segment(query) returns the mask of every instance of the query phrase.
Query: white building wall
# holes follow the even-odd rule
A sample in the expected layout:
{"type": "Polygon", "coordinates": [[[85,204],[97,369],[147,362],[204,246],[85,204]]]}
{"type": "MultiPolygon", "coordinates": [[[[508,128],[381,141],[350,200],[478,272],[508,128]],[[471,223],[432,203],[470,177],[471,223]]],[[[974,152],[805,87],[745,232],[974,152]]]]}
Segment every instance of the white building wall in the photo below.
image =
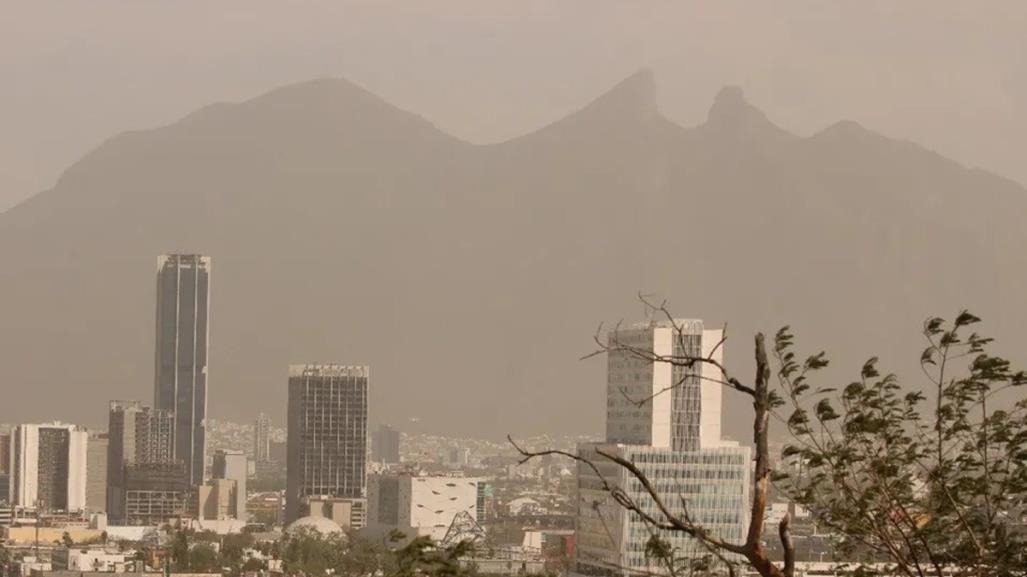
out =
{"type": "Polygon", "coordinates": [[[15,428],[11,436],[11,460],[10,499],[11,504],[20,507],[34,507],[38,497],[37,491],[38,485],[38,426],[32,425],[22,425],[15,428]]]}
{"type": "MultiPolygon", "coordinates": [[[[721,427],[723,406],[722,399],[724,385],[717,381],[723,380],[723,376],[717,367],[709,363],[703,363],[701,369],[700,393],[702,410],[700,416],[700,446],[704,448],[722,446],[721,427]]],[[[705,359],[711,356],[717,363],[723,363],[723,345],[718,346],[723,336],[723,329],[704,330],[702,338],[702,354],[705,359]]]]}
{"type": "Polygon", "coordinates": [[[467,512],[472,518],[477,519],[477,493],[478,479],[462,477],[410,477],[411,506],[410,511],[411,526],[417,528],[419,535],[429,535],[436,540],[442,540],[456,515],[462,511],[467,512]]]}
{"type": "MultiPolygon", "coordinates": [[[[648,395],[653,399],[648,403],[652,405],[651,422],[650,427],[652,432],[649,444],[654,447],[670,448],[672,444],[672,396],[669,389],[673,386],[673,366],[668,363],[657,363],[648,368],[648,372],[652,375],[648,388],[648,395]]],[[[673,352],[674,329],[670,327],[658,327],[644,332],[651,334],[651,348],[654,354],[662,356],[670,356],[673,352]]]]}
{"type": "Polygon", "coordinates": [[[89,572],[112,572],[119,567],[123,568],[126,561],[127,555],[119,553],[109,553],[103,550],[97,549],[77,549],[73,548],[68,551],[68,570],[72,571],[89,572]]]}
{"type": "Polygon", "coordinates": [[[383,534],[395,528],[410,536],[429,536],[435,540],[443,539],[457,514],[464,511],[477,521],[477,506],[478,486],[482,479],[466,477],[392,475],[373,475],[369,481],[368,504],[368,525],[371,530],[383,534]],[[397,503],[397,523],[391,524],[382,519],[380,513],[380,503],[381,483],[383,479],[398,480],[397,503]]]}
{"type": "Polygon", "coordinates": [[[87,478],[88,432],[74,428],[69,432],[69,454],[68,458],[69,464],[68,493],[68,509],[72,511],[84,510],[86,508],[87,478]]]}

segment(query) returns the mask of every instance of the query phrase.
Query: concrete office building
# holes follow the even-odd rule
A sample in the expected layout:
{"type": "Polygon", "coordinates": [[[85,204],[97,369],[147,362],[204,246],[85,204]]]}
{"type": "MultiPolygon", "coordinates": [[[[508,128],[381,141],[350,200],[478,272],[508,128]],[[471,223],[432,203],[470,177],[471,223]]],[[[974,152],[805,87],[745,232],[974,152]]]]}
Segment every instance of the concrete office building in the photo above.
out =
{"type": "Polygon", "coordinates": [[[246,508],[248,466],[246,454],[241,451],[224,450],[216,452],[213,463],[213,480],[224,480],[231,481],[234,488],[232,512],[232,518],[245,522],[248,518],[246,508]]]}
{"type": "Polygon", "coordinates": [[[197,489],[197,508],[196,515],[198,520],[215,520],[238,519],[239,504],[237,498],[239,492],[236,480],[223,478],[213,478],[197,489]]]}
{"type": "Polygon", "coordinates": [[[291,365],[289,375],[287,455],[286,521],[291,522],[309,513],[305,511],[311,497],[366,499],[367,429],[369,368],[365,366],[350,366],[326,364],[291,365]]]}
{"type": "Polygon", "coordinates": [[[401,436],[399,431],[388,425],[382,424],[372,436],[372,454],[375,461],[384,464],[396,464],[400,462],[400,440],[401,436]]]}
{"type": "Polygon", "coordinates": [[[74,425],[52,423],[48,424],[25,424],[17,426],[12,432],[10,446],[10,464],[9,501],[14,506],[31,508],[36,507],[45,511],[58,511],[75,512],[84,510],[86,506],[88,433],[74,425]]]}
{"type": "MultiPolygon", "coordinates": [[[[126,515],[125,507],[127,486],[126,477],[126,467],[133,465],[158,464],[173,464],[174,416],[171,412],[153,409],[144,406],[138,401],[111,401],[109,407],[107,469],[107,514],[112,521],[123,521],[126,515]]],[[[170,483],[175,487],[179,481],[177,471],[170,483]]]]}
{"type": "Polygon", "coordinates": [[[185,463],[191,485],[197,486],[203,483],[206,460],[206,422],[208,374],[209,301],[211,257],[196,255],[163,255],[158,258],[156,324],[155,395],[154,407],[174,414],[174,430],[173,459],[185,463]]]}
{"type": "Polygon", "coordinates": [[[347,498],[323,496],[313,496],[306,500],[303,510],[307,517],[329,519],[342,528],[360,529],[365,527],[367,523],[367,500],[363,498],[347,498]]]}
{"type": "MultiPolygon", "coordinates": [[[[721,377],[714,366],[701,362],[689,368],[651,362],[627,351],[617,349],[618,345],[666,356],[710,357],[722,363],[721,330],[705,330],[701,320],[673,320],[641,323],[607,334],[612,350],[608,355],[607,410],[607,442],[579,445],[578,453],[596,464],[604,478],[622,489],[644,507],[655,510],[652,500],[628,471],[599,454],[598,450],[632,461],[652,481],[664,502],[678,515],[688,511],[689,518],[707,528],[713,534],[731,541],[740,541],[745,533],[750,485],[751,449],[721,439],[721,385],[707,379],[721,377]]],[[[602,487],[600,478],[589,466],[579,463],[576,529],[576,572],[589,575],[617,576],[666,573],[664,562],[646,556],[645,549],[652,530],[614,501],[602,487]]],[[[660,532],[681,559],[697,558],[708,553],[701,544],[681,533],[660,532]]]]}
{"type": "Polygon", "coordinates": [[[477,522],[482,520],[485,505],[486,483],[484,479],[458,476],[421,476],[405,474],[370,475],[368,487],[368,529],[377,535],[386,535],[393,530],[400,530],[409,537],[428,536],[437,541],[442,540],[458,514],[465,513],[477,522]]]}
{"type": "Polygon", "coordinates": [[[108,466],[107,462],[109,450],[109,439],[106,433],[91,432],[88,437],[87,448],[86,506],[87,513],[102,513],[107,511],[107,491],[108,487],[107,480],[108,466]]]}
{"type": "Polygon", "coordinates": [[[194,490],[189,481],[186,464],[179,462],[173,463],[134,463],[125,466],[125,479],[124,518],[119,521],[127,525],[158,525],[187,516],[193,510],[191,504],[194,490]]]}

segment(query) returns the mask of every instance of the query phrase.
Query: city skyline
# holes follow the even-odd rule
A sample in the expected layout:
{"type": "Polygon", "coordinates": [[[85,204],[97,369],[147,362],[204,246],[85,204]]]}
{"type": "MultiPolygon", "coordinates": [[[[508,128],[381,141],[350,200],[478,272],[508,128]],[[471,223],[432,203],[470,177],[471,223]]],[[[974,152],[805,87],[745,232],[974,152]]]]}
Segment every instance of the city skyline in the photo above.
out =
{"type": "Polygon", "coordinates": [[[8,86],[0,94],[0,521],[0,577],[991,577],[1027,576],[1027,259],[1027,2],[946,0],[642,2],[619,0],[320,0],[286,4],[271,0],[99,1],[11,0],[0,20],[0,60],[8,86]]]}

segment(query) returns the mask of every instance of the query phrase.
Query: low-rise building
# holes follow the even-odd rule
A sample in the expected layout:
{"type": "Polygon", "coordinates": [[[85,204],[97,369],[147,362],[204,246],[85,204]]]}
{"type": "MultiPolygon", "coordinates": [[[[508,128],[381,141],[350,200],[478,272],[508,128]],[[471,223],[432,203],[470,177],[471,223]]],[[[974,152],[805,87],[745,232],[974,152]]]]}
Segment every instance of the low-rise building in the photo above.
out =
{"type": "Polygon", "coordinates": [[[335,497],[314,497],[306,498],[302,509],[309,517],[330,519],[343,528],[360,529],[367,525],[367,500],[335,497]]]}
{"type": "Polygon", "coordinates": [[[54,570],[109,572],[119,573],[132,570],[134,565],[131,555],[123,552],[109,551],[102,547],[83,548],[72,547],[55,549],[51,555],[51,561],[54,570]]]}
{"type": "Polygon", "coordinates": [[[393,530],[401,531],[409,537],[428,536],[435,540],[442,540],[458,514],[465,513],[477,522],[481,517],[487,485],[484,479],[468,477],[448,476],[423,476],[404,474],[382,474],[369,477],[368,499],[369,503],[368,529],[376,534],[386,534],[393,530]]]}

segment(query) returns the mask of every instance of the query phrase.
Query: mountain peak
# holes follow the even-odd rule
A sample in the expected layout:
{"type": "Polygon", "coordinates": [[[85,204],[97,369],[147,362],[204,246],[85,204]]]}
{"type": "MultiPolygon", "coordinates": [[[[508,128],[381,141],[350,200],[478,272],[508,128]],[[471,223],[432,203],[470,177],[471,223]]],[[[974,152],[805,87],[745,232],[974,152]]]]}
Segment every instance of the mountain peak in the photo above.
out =
{"type": "Polygon", "coordinates": [[[745,132],[765,127],[777,128],[770,122],[762,111],[753,106],[746,100],[742,88],[738,86],[725,86],[718,92],[708,114],[707,124],[721,131],[730,133],[745,132]]]}
{"type": "Polygon", "coordinates": [[[627,111],[646,114],[657,112],[654,75],[651,69],[642,68],[615,85],[585,109],[611,109],[623,113],[627,111]]]}

